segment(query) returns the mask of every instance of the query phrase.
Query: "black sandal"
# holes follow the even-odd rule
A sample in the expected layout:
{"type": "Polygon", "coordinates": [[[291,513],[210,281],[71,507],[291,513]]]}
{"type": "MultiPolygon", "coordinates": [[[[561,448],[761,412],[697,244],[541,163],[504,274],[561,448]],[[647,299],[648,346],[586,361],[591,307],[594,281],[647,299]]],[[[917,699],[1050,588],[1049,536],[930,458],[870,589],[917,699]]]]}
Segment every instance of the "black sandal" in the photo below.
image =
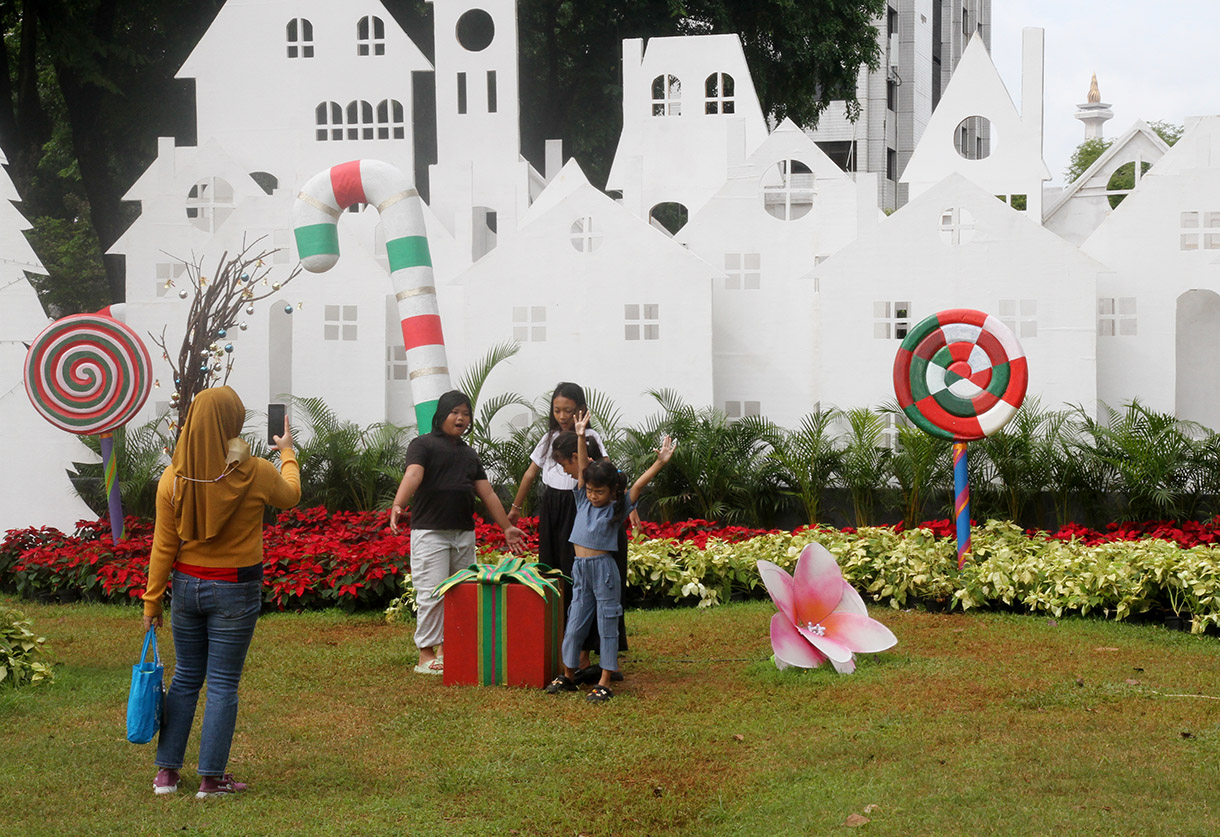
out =
{"type": "Polygon", "coordinates": [[[593,703],[600,703],[608,701],[615,695],[608,687],[597,685],[586,695],[586,700],[593,703]]]}
{"type": "Polygon", "coordinates": [[[544,691],[549,694],[557,694],[561,692],[572,692],[577,691],[577,686],[575,682],[565,675],[560,674],[551,683],[544,687],[544,691]]]}

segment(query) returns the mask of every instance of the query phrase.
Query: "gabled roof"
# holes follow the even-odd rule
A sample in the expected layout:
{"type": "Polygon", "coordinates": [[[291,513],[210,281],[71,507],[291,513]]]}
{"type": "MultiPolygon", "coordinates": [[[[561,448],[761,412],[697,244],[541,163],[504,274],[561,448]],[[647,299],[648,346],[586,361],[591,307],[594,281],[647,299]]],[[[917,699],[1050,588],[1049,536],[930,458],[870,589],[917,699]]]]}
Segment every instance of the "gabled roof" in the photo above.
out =
{"type": "Polygon", "coordinates": [[[914,236],[929,238],[940,235],[940,220],[949,208],[967,209],[973,217],[970,224],[973,234],[968,246],[998,243],[1011,249],[1043,245],[1062,251],[1064,259],[1092,259],[1054,233],[1022,217],[1020,213],[959,174],[953,173],[916,197],[872,229],[831,256],[816,269],[819,275],[833,274],[857,254],[865,254],[896,246],[914,236]]]}
{"type": "Polygon", "coordinates": [[[901,177],[902,183],[932,184],[955,170],[979,184],[997,179],[1042,181],[1050,179],[1050,174],[1041,156],[1041,135],[1017,111],[981,37],[976,33],[964,51],[961,59],[916,148],[901,177]],[[992,151],[986,159],[968,160],[958,154],[954,145],[957,128],[962,121],[973,116],[981,116],[990,121],[992,128],[992,151]]]}
{"type": "Polygon", "coordinates": [[[1105,171],[1116,157],[1122,157],[1127,149],[1142,139],[1150,142],[1159,153],[1158,158],[1168,152],[1170,147],[1163,139],[1142,120],[1138,120],[1123,134],[1114,140],[1108,148],[1075,180],[1064,189],[1044,213],[1044,218],[1048,219],[1054,215],[1074,196],[1087,186],[1098,173],[1105,171]]]}
{"type": "MultiPolygon", "coordinates": [[[[643,264],[660,252],[677,253],[691,265],[691,275],[703,280],[724,275],[677,242],[666,232],[661,232],[589,183],[579,165],[572,158],[531,206],[519,224],[517,235],[499,244],[454,281],[464,285],[471,276],[484,276],[488,270],[495,276],[507,260],[508,265],[528,264],[546,257],[539,252],[539,240],[555,240],[563,249],[571,246],[566,237],[568,226],[574,218],[590,215],[599,219],[599,229],[611,236],[631,235],[633,244],[632,258],[643,264]]],[[[669,274],[666,279],[678,278],[669,274]]]]}
{"type": "MultiPolygon", "coordinates": [[[[252,66],[265,66],[260,59],[265,51],[272,51],[278,58],[284,55],[287,24],[290,20],[303,18],[312,22],[316,52],[312,62],[325,67],[334,59],[323,51],[329,27],[342,29],[344,37],[354,44],[357,20],[366,16],[377,16],[385,22],[385,40],[387,55],[393,57],[393,71],[399,73],[432,69],[431,64],[379,0],[250,0],[228,0],[178,71],[176,78],[200,78],[218,61],[229,67],[244,63],[243,56],[249,55],[252,66]]],[[[353,48],[340,54],[345,58],[356,55],[353,48]]],[[[299,83],[299,79],[284,78],[287,84],[299,83]]]]}

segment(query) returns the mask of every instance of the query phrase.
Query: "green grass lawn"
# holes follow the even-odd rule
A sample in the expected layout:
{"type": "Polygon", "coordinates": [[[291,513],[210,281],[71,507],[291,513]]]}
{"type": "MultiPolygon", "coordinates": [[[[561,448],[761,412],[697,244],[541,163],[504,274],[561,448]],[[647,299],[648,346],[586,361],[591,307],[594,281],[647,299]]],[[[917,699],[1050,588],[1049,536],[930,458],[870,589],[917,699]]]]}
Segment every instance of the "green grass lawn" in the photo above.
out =
{"type": "Polygon", "coordinates": [[[692,834],[807,835],[841,833],[852,814],[866,819],[859,832],[890,835],[1072,834],[1208,835],[1220,830],[1220,806],[1212,786],[1220,770],[1220,642],[1150,626],[1026,616],[873,611],[900,639],[892,651],[860,658],[857,673],[777,671],[769,660],[769,601],[708,609],[631,611],[627,617],[631,644],[617,698],[600,707],[575,696],[505,688],[445,687],[437,679],[412,674],[411,625],[383,625],[378,614],[269,614],[260,619],[242,683],[242,702],[230,769],[252,789],[241,797],[197,803],[191,773],[175,797],[152,795],[154,746],[125,742],[125,694],[142,636],[136,609],[102,605],[41,606],[0,597],[32,618],[61,664],[52,687],[0,691],[0,834],[511,834],[534,835],[692,834]]]}

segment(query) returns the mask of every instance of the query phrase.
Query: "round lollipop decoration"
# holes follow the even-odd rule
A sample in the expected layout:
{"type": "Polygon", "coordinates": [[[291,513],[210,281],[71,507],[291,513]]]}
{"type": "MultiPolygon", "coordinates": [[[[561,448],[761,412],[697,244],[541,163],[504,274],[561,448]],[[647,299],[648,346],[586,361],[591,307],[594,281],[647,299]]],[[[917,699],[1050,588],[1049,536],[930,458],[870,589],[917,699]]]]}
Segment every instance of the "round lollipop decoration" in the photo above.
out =
{"type": "Polygon", "coordinates": [[[131,328],[113,318],[97,314],[76,314],[56,320],[34,339],[27,353],[24,369],[25,388],[34,407],[47,421],[62,429],[76,434],[100,436],[112,534],[115,542],[123,537],[123,516],[116,475],[112,431],[132,418],[147,400],[152,384],[151,361],[144,343],[131,328]]]}
{"type": "Polygon", "coordinates": [[[953,442],[955,507],[960,570],[970,550],[970,522],[966,443],[996,433],[1013,417],[1023,401],[1028,383],[1027,361],[1016,335],[995,317],[974,309],[954,309],[939,312],[921,321],[905,337],[896,356],[893,371],[894,388],[900,408],[915,425],[927,433],[953,442]]]}

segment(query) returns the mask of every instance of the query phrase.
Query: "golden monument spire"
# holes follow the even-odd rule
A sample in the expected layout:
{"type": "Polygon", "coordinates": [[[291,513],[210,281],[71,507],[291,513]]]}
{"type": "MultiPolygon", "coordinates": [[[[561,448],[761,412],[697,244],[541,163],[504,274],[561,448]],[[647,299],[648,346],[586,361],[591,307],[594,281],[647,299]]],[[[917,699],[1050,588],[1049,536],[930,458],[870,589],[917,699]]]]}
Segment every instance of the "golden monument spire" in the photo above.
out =
{"type": "Polygon", "coordinates": [[[1087,97],[1087,102],[1092,104],[1101,102],[1101,98],[1098,84],[1096,74],[1093,72],[1090,88],[1087,97]]]}

